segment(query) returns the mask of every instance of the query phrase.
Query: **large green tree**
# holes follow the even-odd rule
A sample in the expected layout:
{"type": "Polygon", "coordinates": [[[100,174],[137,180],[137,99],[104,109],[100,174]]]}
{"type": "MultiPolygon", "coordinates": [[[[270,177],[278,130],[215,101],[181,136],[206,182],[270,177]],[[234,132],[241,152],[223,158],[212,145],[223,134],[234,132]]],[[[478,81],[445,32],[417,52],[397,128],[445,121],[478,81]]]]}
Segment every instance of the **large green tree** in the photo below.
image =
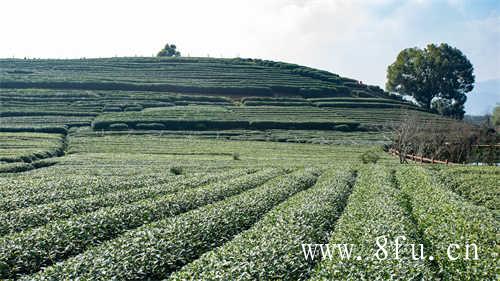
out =
{"type": "Polygon", "coordinates": [[[172,44],[166,44],[164,48],[156,55],[159,57],[179,57],[181,54],[177,49],[176,45],[172,44]]]}
{"type": "Polygon", "coordinates": [[[396,61],[388,67],[386,89],[392,92],[396,92],[402,95],[412,96],[423,108],[429,109],[446,116],[462,119],[464,114],[464,104],[466,100],[466,93],[472,91],[474,82],[473,66],[464,54],[458,49],[445,44],[436,45],[430,43],[426,48],[422,49],[416,48],[410,48],[402,50],[398,55],[396,61]]]}

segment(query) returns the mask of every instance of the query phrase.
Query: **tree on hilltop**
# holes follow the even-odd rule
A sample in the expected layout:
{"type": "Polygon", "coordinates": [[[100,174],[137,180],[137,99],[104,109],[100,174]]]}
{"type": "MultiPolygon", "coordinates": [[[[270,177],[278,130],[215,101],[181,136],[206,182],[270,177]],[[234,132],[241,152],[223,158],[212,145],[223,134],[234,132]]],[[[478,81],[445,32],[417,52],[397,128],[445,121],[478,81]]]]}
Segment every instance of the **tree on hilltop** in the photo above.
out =
{"type": "Polygon", "coordinates": [[[177,57],[181,56],[181,54],[180,52],[176,50],[176,45],[172,44],[166,44],[164,48],[156,55],[159,57],[177,57]]]}
{"type": "Polygon", "coordinates": [[[465,94],[472,91],[475,78],[473,74],[473,66],[464,54],[458,49],[445,44],[436,45],[430,43],[426,48],[422,49],[416,48],[410,48],[402,50],[397,57],[396,61],[388,67],[386,87],[388,91],[396,92],[402,95],[412,96],[418,103],[422,107],[433,111],[445,116],[462,119],[464,114],[464,104],[467,98],[465,94]]]}

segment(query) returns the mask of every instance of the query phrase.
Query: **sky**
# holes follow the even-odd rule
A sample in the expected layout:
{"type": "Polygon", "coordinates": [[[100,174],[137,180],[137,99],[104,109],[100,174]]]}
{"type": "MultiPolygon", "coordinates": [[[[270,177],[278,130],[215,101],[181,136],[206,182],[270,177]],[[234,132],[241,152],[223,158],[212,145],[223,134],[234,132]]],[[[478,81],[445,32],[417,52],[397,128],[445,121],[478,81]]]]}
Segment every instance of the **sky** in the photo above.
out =
{"type": "Polygon", "coordinates": [[[68,58],[126,56],[153,56],[167,43],[175,43],[183,56],[240,57],[262,58],[296,63],[326,70],[384,88],[387,66],[393,62],[401,49],[411,47],[424,47],[429,43],[445,42],[460,49],[470,60],[475,68],[476,82],[500,80],[500,0],[410,0],[406,1],[386,0],[206,0],[159,1],[153,0],[130,1],[126,0],[1,0],[0,5],[0,57],[68,58]]]}

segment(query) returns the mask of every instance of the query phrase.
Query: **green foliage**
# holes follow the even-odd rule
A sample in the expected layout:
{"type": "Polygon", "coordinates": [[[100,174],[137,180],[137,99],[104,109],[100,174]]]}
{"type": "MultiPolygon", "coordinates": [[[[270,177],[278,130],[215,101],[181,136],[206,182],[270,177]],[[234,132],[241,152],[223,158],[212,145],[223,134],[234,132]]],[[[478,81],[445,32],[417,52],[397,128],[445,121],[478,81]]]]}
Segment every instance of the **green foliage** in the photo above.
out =
{"type": "MultiPolygon", "coordinates": [[[[396,188],[392,173],[385,166],[370,166],[362,169],[353,194],[349,200],[351,174],[346,168],[328,171],[311,190],[319,173],[334,162],[334,167],[350,167],[376,148],[364,144],[381,144],[386,133],[379,130],[382,124],[398,122],[407,110],[434,124],[449,124],[450,120],[414,107],[374,86],[370,86],[328,72],[286,63],[243,59],[215,59],[168,57],[70,60],[0,60],[0,132],[0,279],[49,280],[154,280],[167,278],[173,273],[172,279],[197,276],[201,279],[306,279],[317,265],[316,277],[347,279],[388,279],[391,272],[396,278],[428,277],[426,262],[379,262],[371,260],[342,264],[338,260],[321,262],[304,260],[300,243],[350,242],[361,245],[361,253],[371,253],[376,235],[407,235],[411,242],[440,243],[456,226],[459,237],[487,237],[481,247],[487,249],[493,244],[490,226],[497,203],[497,171],[487,167],[473,168],[478,172],[452,178],[441,169],[445,187],[463,196],[450,199],[450,192],[431,193],[426,183],[411,191],[419,177],[396,188]],[[468,213],[474,214],[473,224],[483,223],[483,229],[462,226],[469,221],[468,213]],[[64,150],[66,155],[56,160],[38,160],[61,155],[64,150]],[[461,204],[468,206],[463,212],[456,211],[461,204]],[[490,208],[472,207],[467,201],[490,208]],[[435,210],[426,207],[426,197],[435,210]],[[317,107],[321,102],[334,105],[317,107]],[[482,230],[490,235],[475,235],[482,230]]],[[[495,268],[459,262],[463,279],[488,279],[495,268]]],[[[396,160],[381,152],[377,163],[392,164],[396,160]]],[[[444,272],[452,272],[449,267],[442,266],[444,272]]],[[[496,262],[486,254],[489,264],[496,262]]]]}
{"type": "MultiPolygon", "coordinates": [[[[157,221],[127,233],[98,247],[89,250],[76,258],[72,258],[48,268],[38,274],[27,277],[27,280],[65,279],[69,277],[76,278],[99,280],[107,280],[114,278],[121,280],[142,279],[158,279],[166,277],[170,273],[198,257],[205,252],[228,241],[240,232],[250,227],[272,208],[292,195],[308,188],[316,182],[317,170],[307,170],[280,177],[270,181],[259,187],[210,205],[167,219],[157,221]]],[[[260,185],[264,182],[255,178],[247,186],[253,182],[252,186],[260,185]]]]}
{"type": "Polygon", "coordinates": [[[147,125],[148,129],[183,130],[217,130],[240,129],[260,130],[273,129],[308,130],[334,130],[336,126],[343,125],[344,130],[355,131],[359,123],[333,113],[309,106],[263,107],[233,107],[211,106],[174,106],[176,107],[154,108],[138,112],[114,113],[100,115],[93,121],[93,130],[117,130],[110,127],[117,123],[126,124],[128,128],[139,129],[144,129],[146,124],[162,124],[156,128],[147,125]],[[309,119],[304,121],[304,116],[311,115],[309,119]]]}
{"type": "Polygon", "coordinates": [[[379,103],[371,102],[316,102],[318,103],[314,103],[319,107],[330,107],[351,108],[414,108],[416,107],[406,104],[407,105],[402,104],[390,103],[377,102],[379,103]]]}
{"type": "MultiPolygon", "coordinates": [[[[137,186],[148,185],[161,184],[171,179],[171,173],[167,177],[156,174],[152,177],[151,175],[140,175],[133,179],[129,178],[120,182],[118,177],[111,177],[107,180],[100,177],[90,176],[61,177],[56,179],[52,178],[47,180],[39,179],[19,182],[5,185],[9,190],[2,191],[2,196],[0,199],[0,211],[7,212],[43,204],[49,204],[58,201],[76,199],[89,196],[101,196],[105,193],[114,191],[127,190],[137,186]]],[[[34,162],[39,163],[40,161],[34,162]]]]}
{"type": "Polygon", "coordinates": [[[42,133],[63,134],[67,134],[68,131],[66,126],[45,126],[39,127],[29,126],[17,127],[19,126],[15,126],[11,127],[0,127],[0,132],[27,132],[42,133]]]}
{"type": "MultiPolygon", "coordinates": [[[[101,192],[95,195],[85,196],[80,187],[79,194],[75,192],[75,196],[84,196],[75,198],[68,200],[57,200],[55,197],[52,202],[44,204],[35,204],[38,202],[27,202],[28,206],[23,208],[9,211],[0,214],[0,235],[5,235],[10,234],[46,224],[56,220],[65,219],[78,214],[93,212],[101,208],[119,205],[120,204],[127,204],[141,200],[161,196],[195,186],[228,179],[232,177],[237,177],[246,174],[247,170],[238,170],[219,173],[213,173],[209,174],[201,173],[185,176],[173,177],[163,176],[159,174],[155,175],[154,179],[142,177],[142,181],[135,180],[136,187],[130,188],[131,183],[124,180],[120,181],[120,185],[129,186],[128,188],[120,188],[115,186],[115,190],[106,193],[101,192]]],[[[54,190],[52,192],[70,193],[67,190],[54,190]]],[[[79,180],[90,182],[88,177],[79,180]]],[[[108,180],[106,184],[112,184],[108,180]]],[[[41,195],[38,199],[41,201],[41,195]]]]}
{"type": "Polygon", "coordinates": [[[494,125],[495,126],[500,126],[500,107],[498,104],[494,109],[492,117],[492,122],[494,125]]]}
{"type": "Polygon", "coordinates": [[[3,165],[0,166],[0,174],[3,173],[17,173],[24,172],[40,168],[47,167],[57,164],[57,162],[56,161],[46,160],[41,160],[36,162],[30,163],[11,163],[3,165]]]}
{"type": "Polygon", "coordinates": [[[61,156],[64,154],[63,147],[64,149],[64,135],[60,134],[37,133],[17,132],[0,132],[0,163],[5,162],[9,163],[16,162],[25,162],[30,163],[42,159],[61,156]]]}
{"type": "Polygon", "coordinates": [[[166,128],[166,126],[164,124],[160,123],[138,123],[135,125],[135,129],[140,130],[165,130],[166,128]]]}
{"type": "Polygon", "coordinates": [[[177,167],[172,167],[169,169],[171,173],[175,175],[179,175],[183,173],[183,168],[181,167],[175,166],[177,167]]]}
{"type": "Polygon", "coordinates": [[[117,106],[111,106],[107,105],[103,107],[102,111],[105,112],[119,112],[123,111],[121,107],[117,106]]]}
{"type": "Polygon", "coordinates": [[[341,124],[339,125],[335,125],[334,128],[335,130],[347,132],[350,131],[354,131],[352,127],[346,124],[341,124]]]}
{"type": "Polygon", "coordinates": [[[311,104],[308,102],[304,102],[278,101],[245,101],[244,104],[246,106],[308,106],[311,104]]]}
{"type": "Polygon", "coordinates": [[[232,154],[233,161],[234,160],[241,160],[240,154],[236,152],[232,154]]]}
{"type": "Polygon", "coordinates": [[[328,98],[316,98],[308,99],[308,100],[316,103],[317,102],[337,102],[358,103],[389,103],[394,104],[409,105],[413,105],[410,103],[399,100],[386,98],[371,97],[369,98],[347,97],[330,97],[328,98]]]}
{"type": "Polygon", "coordinates": [[[345,87],[344,82],[353,81],[325,71],[279,62],[237,59],[192,58],[170,57],[157,57],[155,58],[122,58],[71,60],[38,60],[34,61],[0,60],[0,68],[13,69],[24,68],[34,71],[27,80],[25,75],[20,75],[10,72],[0,72],[0,79],[3,89],[21,88],[28,89],[62,89],[99,90],[154,91],[196,94],[209,94],[239,96],[275,96],[300,95],[308,97],[350,96],[353,90],[361,90],[372,96],[389,96],[380,89],[354,83],[345,87]],[[52,69],[65,69],[55,73],[52,69]],[[107,71],[110,67],[114,71],[107,71]]]}
{"type": "Polygon", "coordinates": [[[176,45],[172,44],[166,44],[164,48],[156,55],[159,57],[180,57],[181,55],[181,54],[177,49],[176,45]]]}
{"type": "Polygon", "coordinates": [[[128,106],[124,108],[124,111],[139,111],[143,110],[143,107],[141,106],[128,106]]]}
{"type": "Polygon", "coordinates": [[[498,174],[495,174],[494,171],[489,172],[485,172],[484,169],[478,170],[469,167],[467,170],[450,168],[439,171],[438,175],[444,186],[469,200],[473,203],[494,210],[500,210],[500,190],[498,187],[498,174]]]}
{"type": "Polygon", "coordinates": [[[273,209],[248,231],[243,232],[223,246],[205,254],[170,277],[169,280],[184,280],[188,279],[205,280],[255,280],[259,279],[266,280],[282,279],[289,280],[304,279],[313,265],[305,259],[299,246],[309,241],[326,242],[325,233],[329,231],[343,210],[351,190],[352,172],[342,169],[341,171],[333,170],[322,175],[314,187],[310,189],[299,193],[273,209]],[[247,263],[250,259],[253,263],[247,263]]]}
{"type": "Polygon", "coordinates": [[[462,119],[464,113],[463,106],[466,100],[465,94],[472,91],[474,82],[473,67],[469,60],[461,51],[446,44],[435,45],[430,43],[425,49],[411,48],[402,50],[393,64],[388,67],[387,76],[388,80],[386,86],[387,90],[411,96],[424,108],[429,109],[433,109],[443,115],[452,117],[462,119]]]}
{"type": "Polygon", "coordinates": [[[129,126],[125,123],[112,123],[114,124],[110,124],[108,128],[110,129],[108,130],[114,130],[119,131],[128,130],[129,128],[129,126]]]}
{"type": "MultiPolygon", "coordinates": [[[[384,280],[388,279],[399,280],[434,280],[433,275],[425,261],[411,259],[411,249],[407,247],[402,247],[399,254],[402,261],[394,260],[395,240],[397,236],[406,236],[405,244],[419,244],[418,233],[411,221],[406,209],[403,207],[404,199],[402,192],[395,188],[389,170],[383,166],[369,165],[359,171],[357,180],[345,210],[336,224],[329,242],[332,259],[326,258],[318,264],[310,280],[384,280]],[[384,260],[378,260],[374,255],[378,249],[375,243],[380,236],[385,236],[388,241],[385,247],[391,256],[384,260]],[[353,244],[351,259],[341,259],[335,244],[353,244]],[[357,256],[361,256],[363,260],[356,260],[357,256]]],[[[316,258],[320,258],[318,249],[316,258]]]]}
{"type": "Polygon", "coordinates": [[[27,231],[0,237],[0,278],[10,278],[20,273],[31,273],[37,271],[43,266],[50,264],[81,252],[91,245],[98,245],[123,233],[127,230],[158,220],[178,214],[228,197],[257,186],[274,177],[279,173],[275,170],[267,170],[259,173],[237,178],[221,183],[216,183],[198,188],[183,190],[155,198],[142,200],[138,202],[99,209],[97,211],[72,217],[66,220],[54,221],[39,228],[35,228],[27,231]]]}
{"type": "MultiPolygon", "coordinates": [[[[464,115],[465,111],[464,108],[463,103],[454,102],[453,100],[447,99],[436,99],[431,102],[431,108],[439,114],[444,116],[448,116],[453,117],[458,119],[462,119],[464,115]]],[[[465,103],[465,98],[464,101],[465,103]]]]}
{"type": "Polygon", "coordinates": [[[380,154],[375,151],[365,151],[360,157],[361,161],[365,164],[373,164],[377,163],[380,159],[380,154]]]}
{"type": "Polygon", "coordinates": [[[419,232],[423,234],[423,238],[429,246],[443,276],[444,280],[496,280],[496,265],[498,261],[498,249],[497,240],[499,221],[495,219],[493,213],[486,208],[475,206],[448,190],[428,171],[421,167],[403,167],[397,170],[397,179],[403,192],[408,196],[412,209],[412,215],[415,219],[419,232]],[[465,259],[466,244],[477,244],[479,260],[475,260],[472,250],[469,261],[465,259]],[[453,256],[461,255],[459,259],[451,260],[447,255],[447,250],[450,244],[458,244],[460,248],[454,249],[453,256]]]}

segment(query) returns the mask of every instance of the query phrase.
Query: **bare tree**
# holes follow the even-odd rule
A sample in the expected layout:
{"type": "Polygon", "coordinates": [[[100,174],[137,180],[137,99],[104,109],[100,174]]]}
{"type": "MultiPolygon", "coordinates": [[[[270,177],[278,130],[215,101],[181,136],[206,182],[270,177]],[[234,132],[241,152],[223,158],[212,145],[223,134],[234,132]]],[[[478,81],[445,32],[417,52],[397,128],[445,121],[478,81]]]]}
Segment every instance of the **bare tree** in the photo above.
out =
{"type": "Polygon", "coordinates": [[[399,157],[400,163],[407,163],[406,157],[409,153],[415,151],[417,144],[417,137],[422,130],[422,123],[419,117],[415,114],[405,112],[404,116],[401,122],[387,125],[386,128],[392,128],[392,133],[393,141],[392,148],[399,152],[399,157]]]}
{"type": "Polygon", "coordinates": [[[491,134],[482,134],[480,128],[463,122],[452,120],[448,120],[448,122],[438,122],[434,120],[424,120],[414,113],[410,113],[406,112],[400,122],[396,124],[387,125],[386,129],[390,128],[392,140],[391,148],[395,149],[399,154],[400,163],[407,163],[407,155],[412,154],[427,158],[439,160],[448,160],[454,162],[461,163],[470,160],[473,153],[473,148],[486,140],[491,144],[491,134]]]}

